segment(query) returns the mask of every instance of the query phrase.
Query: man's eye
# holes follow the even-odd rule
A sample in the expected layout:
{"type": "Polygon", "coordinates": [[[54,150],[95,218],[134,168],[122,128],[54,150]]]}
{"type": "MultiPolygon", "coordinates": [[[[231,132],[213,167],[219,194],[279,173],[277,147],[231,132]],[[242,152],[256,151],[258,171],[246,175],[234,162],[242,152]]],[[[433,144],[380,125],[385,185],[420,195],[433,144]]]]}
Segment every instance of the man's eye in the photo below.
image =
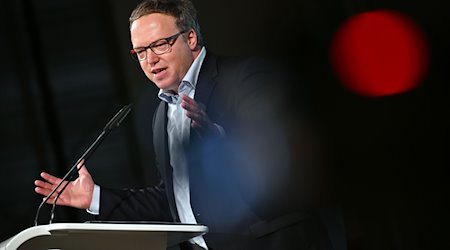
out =
{"type": "Polygon", "coordinates": [[[162,42],[158,42],[151,47],[156,48],[160,48],[165,46],[166,44],[167,46],[167,42],[165,41],[160,41],[162,42]]]}
{"type": "Polygon", "coordinates": [[[134,51],[137,53],[135,54],[141,55],[145,53],[145,49],[142,49],[134,51]]]}

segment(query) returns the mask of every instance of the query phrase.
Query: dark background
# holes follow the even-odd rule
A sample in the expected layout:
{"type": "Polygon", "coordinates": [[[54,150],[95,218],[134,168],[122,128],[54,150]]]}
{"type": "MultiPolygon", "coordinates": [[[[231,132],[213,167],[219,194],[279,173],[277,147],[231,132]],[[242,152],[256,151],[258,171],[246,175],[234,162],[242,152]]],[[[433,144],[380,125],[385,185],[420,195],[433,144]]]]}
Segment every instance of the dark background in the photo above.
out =
{"type": "MultiPolygon", "coordinates": [[[[324,206],[337,207],[341,210],[349,249],[450,249],[449,183],[449,129],[450,31],[449,5],[446,1],[360,0],[323,0],[285,1],[253,0],[205,1],[196,0],[207,48],[219,54],[236,55],[255,54],[279,57],[290,65],[303,84],[302,89],[324,149],[326,190],[322,198],[324,206]],[[376,98],[359,96],[345,89],[336,78],[329,59],[329,51],[333,34],[343,21],[354,14],[380,8],[396,10],[412,18],[425,34],[429,48],[430,62],[426,76],[418,88],[398,95],[376,98]]],[[[157,89],[146,80],[138,65],[129,56],[128,16],[138,1],[100,1],[0,0],[0,117],[0,158],[1,174],[0,242],[32,225],[36,209],[42,197],[35,195],[33,182],[44,169],[61,177],[96,137],[110,117],[126,103],[134,103],[133,113],[122,126],[111,134],[88,163],[89,170],[98,184],[113,187],[141,187],[155,182],[150,127],[157,89]]],[[[83,221],[89,219],[85,211],[57,207],[55,222],[83,221]]],[[[48,211],[46,206],[42,212],[41,223],[46,223],[48,211]]]]}

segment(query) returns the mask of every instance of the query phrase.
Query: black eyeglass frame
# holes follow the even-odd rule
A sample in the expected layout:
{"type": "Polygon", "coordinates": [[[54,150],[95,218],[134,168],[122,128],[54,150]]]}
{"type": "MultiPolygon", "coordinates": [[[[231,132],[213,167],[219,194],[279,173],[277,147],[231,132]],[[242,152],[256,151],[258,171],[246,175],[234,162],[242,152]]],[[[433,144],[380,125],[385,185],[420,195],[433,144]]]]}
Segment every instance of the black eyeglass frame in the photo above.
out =
{"type": "Polygon", "coordinates": [[[147,59],[147,52],[149,48],[154,54],[159,55],[165,54],[170,52],[173,45],[181,34],[186,33],[185,29],[171,36],[164,38],[159,39],[149,44],[148,46],[136,49],[132,49],[131,48],[130,53],[133,59],[137,61],[143,61],[147,59]],[[158,46],[167,45],[165,44],[169,45],[165,51],[161,52],[155,51],[154,48],[158,46]],[[145,56],[141,59],[139,58],[138,54],[142,52],[145,52],[145,56]],[[160,43],[162,41],[166,42],[162,44],[157,44],[160,43]]]}

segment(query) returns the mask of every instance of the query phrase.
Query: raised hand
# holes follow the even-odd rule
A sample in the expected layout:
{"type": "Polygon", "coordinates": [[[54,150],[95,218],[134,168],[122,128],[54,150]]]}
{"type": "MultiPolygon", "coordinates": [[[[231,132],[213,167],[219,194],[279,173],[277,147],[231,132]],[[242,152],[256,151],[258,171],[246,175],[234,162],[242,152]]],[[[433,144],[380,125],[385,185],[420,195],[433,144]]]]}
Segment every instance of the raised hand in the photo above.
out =
{"type": "Polygon", "coordinates": [[[186,110],[186,116],[191,119],[191,127],[197,130],[202,133],[206,133],[214,135],[220,135],[219,129],[217,127],[210,119],[206,113],[204,106],[202,104],[198,103],[193,99],[185,95],[181,97],[182,100],[181,107],[186,110]]]}
{"type": "MultiPolygon", "coordinates": [[[[68,206],[83,209],[89,208],[93,195],[94,183],[92,178],[85,166],[82,160],[77,167],[79,170],[79,177],[73,181],[70,182],[67,187],[58,199],[56,204],[59,205],[68,206]]],[[[47,173],[42,172],[40,176],[44,179],[42,180],[37,180],[34,182],[35,186],[35,192],[44,196],[49,195],[53,189],[57,186],[61,179],[47,173]]],[[[53,194],[47,202],[49,204],[53,204],[55,198],[64,185],[63,183],[58,191],[53,194]]]]}

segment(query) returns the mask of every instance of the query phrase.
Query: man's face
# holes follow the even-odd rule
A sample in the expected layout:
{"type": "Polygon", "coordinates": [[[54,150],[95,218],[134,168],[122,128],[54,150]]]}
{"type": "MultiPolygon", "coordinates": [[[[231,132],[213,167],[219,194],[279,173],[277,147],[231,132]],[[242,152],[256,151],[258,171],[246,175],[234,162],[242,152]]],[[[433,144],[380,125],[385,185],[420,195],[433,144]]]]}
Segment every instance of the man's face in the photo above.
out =
{"type": "MultiPolygon", "coordinates": [[[[179,84],[187,72],[191,64],[198,55],[199,51],[195,50],[197,41],[195,33],[191,30],[180,35],[175,41],[167,53],[160,55],[156,55],[151,49],[147,49],[147,58],[139,63],[146,76],[161,89],[177,92],[179,84]]],[[[143,16],[132,23],[130,30],[131,36],[131,40],[134,49],[143,48],[160,39],[172,36],[181,31],[175,24],[175,18],[171,16],[158,13],[155,13],[143,16]]]]}

